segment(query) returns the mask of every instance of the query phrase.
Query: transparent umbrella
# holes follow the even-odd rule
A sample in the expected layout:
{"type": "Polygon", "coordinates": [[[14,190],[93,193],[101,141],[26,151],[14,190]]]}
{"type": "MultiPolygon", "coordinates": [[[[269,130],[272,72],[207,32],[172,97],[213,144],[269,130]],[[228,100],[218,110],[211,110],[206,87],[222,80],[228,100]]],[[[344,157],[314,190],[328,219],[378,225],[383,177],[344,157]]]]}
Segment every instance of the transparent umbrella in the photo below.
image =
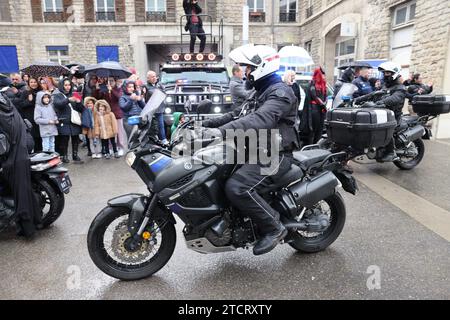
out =
{"type": "Polygon", "coordinates": [[[313,65],[314,61],[310,55],[304,48],[297,46],[291,45],[293,46],[288,46],[284,47],[279,51],[279,55],[281,60],[281,65],[288,67],[303,67],[313,65]]]}

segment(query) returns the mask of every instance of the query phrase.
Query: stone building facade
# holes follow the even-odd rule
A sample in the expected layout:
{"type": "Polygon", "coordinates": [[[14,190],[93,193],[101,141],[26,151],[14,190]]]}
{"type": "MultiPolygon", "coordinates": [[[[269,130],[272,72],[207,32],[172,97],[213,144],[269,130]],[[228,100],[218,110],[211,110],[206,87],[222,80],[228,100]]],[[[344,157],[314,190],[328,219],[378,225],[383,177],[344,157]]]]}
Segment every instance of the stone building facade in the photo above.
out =
{"type": "MultiPolygon", "coordinates": [[[[249,4],[250,8],[249,42],[257,44],[267,44],[277,48],[291,44],[303,46],[310,52],[316,64],[326,67],[329,82],[338,78],[336,66],[355,59],[384,60],[394,60],[401,64],[405,72],[420,72],[427,82],[433,81],[437,92],[450,93],[450,0],[432,0],[198,0],[205,12],[211,16],[212,22],[205,21],[205,32],[213,34],[212,41],[218,42],[219,24],[223,21],[224,44],[223,51],[225,58],[229,51],[242,44],[243,5],[249,4]]],[[[16,52],[11,58],[21,68],[35,60],[45,60],[56,57],[60,60],[92,64],[100,60],[101,50],[111,50],[120,62],[129,66],[135,66],[142,77],[149,68],[155,69],[165,60],[167,53],[180,50],[180,18],[184,13],[181,0],[0,0],[0,57],[3,46],[16,52]]],[[[436,133],[441,137],[450,137],[450,120],[442,116],[436,133]]],[[[184,35],[185,50],[190,36],[184,35]]]]}

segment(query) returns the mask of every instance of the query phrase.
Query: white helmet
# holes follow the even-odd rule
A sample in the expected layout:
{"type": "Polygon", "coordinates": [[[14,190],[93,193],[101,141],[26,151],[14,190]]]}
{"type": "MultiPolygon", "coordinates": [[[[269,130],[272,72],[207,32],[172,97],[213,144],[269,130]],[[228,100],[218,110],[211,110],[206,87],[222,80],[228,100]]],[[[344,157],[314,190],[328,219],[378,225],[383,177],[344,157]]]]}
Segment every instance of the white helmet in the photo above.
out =
{"type": "Polygon", "coordinates": [[[379,71],[383,72],[388,71],[386,72],[391,72],[393,73],[392,80],[394,80],[394,81],[400,78],[401,74],[401,67],[395,63],[393,62],[388,61],[388,62],[383,63],[378,67],[379,71]]]}
{"type": "Polygon", "coordinates": [[[276,72],[280,69],[280,57],[277,51],[273,48],[269,46],[248,44],[237,48],[230,52],[229,56],[231,60],[240,65],[251,66],[253,70],[250,74],[250,82],[255,82],[263,78],[276,72]]]}

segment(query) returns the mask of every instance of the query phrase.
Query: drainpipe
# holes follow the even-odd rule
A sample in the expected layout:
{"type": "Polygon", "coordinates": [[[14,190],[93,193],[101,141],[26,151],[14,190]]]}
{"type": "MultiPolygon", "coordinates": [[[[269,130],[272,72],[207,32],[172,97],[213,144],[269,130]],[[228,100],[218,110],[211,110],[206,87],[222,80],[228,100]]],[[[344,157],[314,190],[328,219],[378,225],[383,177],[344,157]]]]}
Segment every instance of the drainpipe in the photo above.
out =
{"type": "Polygon", "coordinates": [[[271,26],[271,30],[272,38],[271,36],[272,42],[271,46],[274,47],[275,41],[275,25],[274,27],[275,21],[275,0],[272,0],[271,2],[272,6],[271,13],[272,13],[271,26]]]}

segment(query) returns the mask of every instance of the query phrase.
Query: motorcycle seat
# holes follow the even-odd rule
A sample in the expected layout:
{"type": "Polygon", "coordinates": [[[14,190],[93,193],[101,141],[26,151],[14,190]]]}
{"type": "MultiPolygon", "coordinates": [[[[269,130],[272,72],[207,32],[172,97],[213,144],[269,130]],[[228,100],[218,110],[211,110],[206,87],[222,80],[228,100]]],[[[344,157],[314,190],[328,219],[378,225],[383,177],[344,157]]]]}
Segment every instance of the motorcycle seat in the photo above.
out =
{"type": "Polygon", "coordinates": [[[47,162],[57,157],[56,156],[55,154],[41,153],[36,154],[32,155],[30,159],[32,164],[38,163],[47,162]]]}
{"type": "Polygon", "coordinates": [[[301,168],[296,165],[291,165],[291,169],[274,183],[266,187],[262,190],[259,192],[262,194],[266,194],[272,191],[278,190],[278,189],[289,186],[292,183],[296,181],[301,179],[304,175],[302,170],[301,169],[301,168]]]}
{"type": "Polygon", "coordinates": [[[407,123],[411,123],[417,121],[419,118],[419,116],[403,116],[402,119],[404,121],[407,123]]]}
{"type": "Polygon", "coordinates": [[[294,151],[293,155],[296,160],[300,162],[300,165],[303,170],[306,170],[315,164],[321,162],[327,158],[331,153],[330,151],[319,149],[314,149],[316,150],[311,150],[295,152],[294,151]]]}

